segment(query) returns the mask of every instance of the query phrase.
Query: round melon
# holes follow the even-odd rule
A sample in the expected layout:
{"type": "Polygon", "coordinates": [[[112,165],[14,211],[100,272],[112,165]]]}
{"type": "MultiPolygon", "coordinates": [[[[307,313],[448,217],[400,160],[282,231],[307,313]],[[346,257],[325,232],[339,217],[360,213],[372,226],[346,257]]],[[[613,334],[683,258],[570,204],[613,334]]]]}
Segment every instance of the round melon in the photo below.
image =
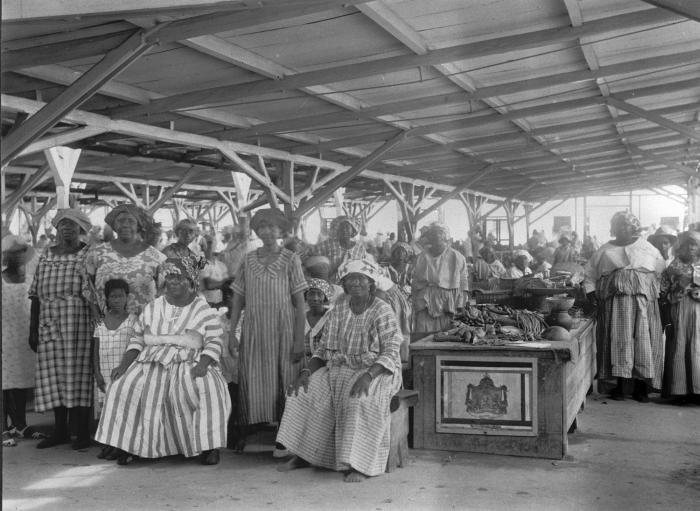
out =
{"type": "Polygon", "coordinates": [[[543,332],[542,337],[545,339],[552,341],[569,341],[571,338],[569,331],[564,328],[560,326],[553,326],[548,328],[543,332]]]}

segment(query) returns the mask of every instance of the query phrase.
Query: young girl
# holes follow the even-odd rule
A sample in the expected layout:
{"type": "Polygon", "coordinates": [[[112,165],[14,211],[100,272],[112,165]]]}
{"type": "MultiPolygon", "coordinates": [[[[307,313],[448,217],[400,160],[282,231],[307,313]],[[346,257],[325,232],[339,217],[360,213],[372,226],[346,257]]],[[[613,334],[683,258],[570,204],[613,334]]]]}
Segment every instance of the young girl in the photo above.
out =
{"type": "Polygon", "coordinates": [[[329,283],[322,279],[312,278],[308,280],[309,289],[305,292],[305,297],[308,307],[306,314],[305,335],[304,343],[305,345],[305,354],[308,359],[312,356],[320,340],[322,330],[327,318],[326,314],[329,303],[332,303],[333,297],[333,289],[329,283]]]}
{"type": "MultiPolygon", "coordinates": [[[[134,326],[137,318],[135,314],[127,312],[126,308],[129,289],[127,282],[121,279],[110,279],[105,285],[106,310],[103,321],[97,325],[94,335],[94,363],[93,363],[96,385],[100,392],[95,392],[95,412],[98,418],[103,407],[106,388],[111,381],[111,373],[120,363],[130,339],[134,333],[134,326]]],[[[115,459],[118,451],[109,446],[104,446],[97,458],[115,459]]]]}

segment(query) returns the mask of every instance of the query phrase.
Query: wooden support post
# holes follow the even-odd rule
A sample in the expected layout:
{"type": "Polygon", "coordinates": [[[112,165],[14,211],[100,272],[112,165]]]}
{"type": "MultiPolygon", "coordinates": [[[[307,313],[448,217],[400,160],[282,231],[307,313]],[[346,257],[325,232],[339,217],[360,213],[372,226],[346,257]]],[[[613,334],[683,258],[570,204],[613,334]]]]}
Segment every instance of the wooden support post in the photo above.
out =
{"type": "Polygon", "coordinates": [[[526,238],[530,239],[529,238],[530,234],[530,229],[531,223],[530,219],[533,208],[533,206],[529,204],[525,204],[527,205],[524,205],[525,213],[524,217],[526,225],[526,238]]]}
{"type": "Polygon", "coordinates": [[[688,203],[688,223],[690,224],[700,222],[700,179],[694,177],[688,179],[687,185],[688,203]]]}
{"type": "MultiPolygon", "coordinates": [[[[250,233],[250,213],[245,209],[250,203],[250,191],[252,179],[249,175],[238,172],[232,172],[231,174],[236,190],[236,204],[238,211],[238,217],[236,223],[242,226],[244,232],[247,240],[250,233]]],[[[259,163],[261,163],[265,169],[264,161],[261,157],[259,163]]],[[[270,192],[271,197],[275,197],[274,193],[270,192]]]]}
{"type": "Polygon", "coordinates": [[[28,225],[33,240],[33,244],[36,245],[37,241],[39,228],[44,217],[57,203],[57,195],[46,199],[46,202],[39,207],[36,195],[31,200],[31,206],[24,204],[20,204],[20,208],[25,215],[28,225]]]}
{"type": "Polygon", "coordinates": [[[123,184],[119,182],[114,182],[114,185],[121,191],[123,195],[127,198],[134,204],[140,207],[145,207],[140,197],[136,193],[133,185],[130,183],[128,188],[123,184]]]}
{"type": "Polygon", "coordinates": [[[25,148],[55,125],[65,114],[75,109],[92,96],[106,83],[117,75],[151,48],[158,41],[150,37],[167,24],[161,24],[147,31],[138,30],[121,45],[107,53],[101,60],[37,113],[28,118],[19,128],[9,135],[3,141],[1,152],[1,164],[5,165],[18,155],[25,148]]]}
{"type": "Polygon", "coordinates": [[[44,153],[52,173],[56,185],[57,207],[61,209],[70,207],[69,201],[70,187],[71,181],[79,158],[81,153],[80,149],[73,149],[66,147],[60,146],[47,149],[44,153]]]}
{"type": "Polygon", "coordinates": [[[638,107],[611,95],[605,99],[606,103],[614,107],[628,112],[629,113],[650,121],[682,134],[696,141],[700,141],[700,132],[690,127],[672,121],[662,116],[638,107]]]}
{"type": "Polygon", "coordinates": [[[506,218],[509,238],[509,248],[512,249],[514,248],[514,234],[515,214],[519,205],[519,204],[511,199],[507,199],[509,200],[504,201],[503,206],[506,214],[506,218]]]}
{"type": "Polygon", "coordinates": [[[694,0],[642,0],[645,2],[650,4],[670,11],[695,21],[700,22],[700,5],[694,0]]]}
{"type": "MultiPolygon", "coordinates": [[[[11,217],[14,210],[26,194],[29,191],[49,177],[50,166],[47,163],[25,179],[21,186],[12,193],[7,199],[2,201],[1,209],[8,219],[11,217]]],[[[4,178],[5,172],[2,173],[4,178]]]]}

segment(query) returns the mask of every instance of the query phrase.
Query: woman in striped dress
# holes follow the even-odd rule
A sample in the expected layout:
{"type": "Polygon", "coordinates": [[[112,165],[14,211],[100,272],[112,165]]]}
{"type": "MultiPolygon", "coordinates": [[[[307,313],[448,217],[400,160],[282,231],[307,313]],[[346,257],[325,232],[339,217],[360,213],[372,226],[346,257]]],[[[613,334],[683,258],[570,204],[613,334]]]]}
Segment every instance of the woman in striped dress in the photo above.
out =
{"type": "MultiPolygon", "coordinates": [[[[239,355],[240,370],[239,377],[239,425],[246,426],[279,421],[283,412],[285,388],[294,380],[294,364],[303,358],[304,352],[305,302],[304,295],[307,285],[298,256],[279,245],[279,240],[290,226],[288,221],[281,211],[274,209],[263,209],[256,212],[249,225],[263,242],[262,248],[248,253],[232,285],[234,293],[231,317],[231,331],[235,331],[241,312],[245,309],[239,355]]],[[[236,450],[242,450],[244,443],[242,439],[236,450]]],[[[240,434],[245,437],[245,430],[240,434]]]]}
{"type": "Polygon", "coordinates": [[[641,229],[639,220],[628,211],[615,213],[611,220],[611,233],[615,238],[601,247],[588,262],[585,268],[584,287],[591,302],[598,305],[597,331],[599,383],[612,378],[617,379],[617,386],[611,393],[611,399],[624,400],[625,380],[635,379],[633,397],[640,402],[648,402],[648,384],[660,389],[663,366],[663,353],[662,330],[658,302],[660,276],[665,267],[665,262],[656,248],[638,235],[641,229]]]}
{"type": "Polygon", "coordinates": [[[219,463],[219,448],[226,445],[227,421],[231,405],[226,383],[218,364],[223,350],[221,324],[216,312],[197,293],[198,276],[193,260],[183,259],[166,259],[160,270],[165,294],[146,305],[135,326],[135,333],[120,364],[112,373],[112,382],[107,388],[105,402],[96,436],[97,441],[121,450],[116,462],[123,465],[130,463],[135,457],[156,458],[178,454],[190,457],[200,455],[201,464],[211,465],[219,463]]]}
{"type": "Polygon", "coordinates": [[[345,482],[360,482],[368,476],[377,476],[385,471],[390,445],[390,400],[401,386],[401,365],[399,351],[402,340],[391,306],[374,296],[374,283],[380,276],[378,268],[366,259],[345,262],[339,269],[346,295],[337,301],[335,307],[327,313],[330,317],[324,329],[321,342],[307,368],[301,370],[295,382],[289,387],[287,404],[276,441],[285,445],[294,457],[278,468],[282,471],[312,465],[345,472],[345,482]]]}
{"type": "Polygon", "coordinates": [[[700,398],[700,300],[692,295],[693,291],[700,292],[700,277],[694,275],[694,268],[698,265],[700,258],[700,232],[688,231],[679,236],[679,246],[676,257],[662,275],[661,286],[661,294],[670,304],[671,319],[674,333],[667,339],[664,378],[662,391],[664,396],[671,397],[675,403],[682,404],[692,399],[696,401],[700,398]]]}
{"type": "Polygon", "coordinates": [[[87,282],[86,261],[89,247],[80,240],[81,231],[85,234],[90,231],[90,221],[84,213],[74,209],[60,209],[52,221],[57,231],[57,244],[46,249],[40,257],[33,282],[29,290],[29,296],[32,302],[29,337],[30,346],[37,352],[35,407],[38,412],[53,410],[55,425],[54,434],[38,443],[37,448],[46,448],[70,442],[70,432],[68,428],[68,415],[77,428],[77,437],[72,446],[75,450],[89,447],[91,443],[89,433],[89,412],[93,399],[93,383],[91,350],[92,340],[92,319],[89,305],[82,293],[87,282]]]}

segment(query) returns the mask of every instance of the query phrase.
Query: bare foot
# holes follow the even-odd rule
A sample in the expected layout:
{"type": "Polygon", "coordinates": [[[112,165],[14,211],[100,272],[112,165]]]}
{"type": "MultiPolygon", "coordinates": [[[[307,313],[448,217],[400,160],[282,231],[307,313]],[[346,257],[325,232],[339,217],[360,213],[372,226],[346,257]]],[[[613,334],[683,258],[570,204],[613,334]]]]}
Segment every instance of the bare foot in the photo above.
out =
{"type": "Polygon", "coordinates": [[[288,461],[277,466],[277,470],[281,472],[285,472],[296,469],[308,467],[310,465],[308,462],[297,456],[293,456],[288,461]]]}
{"type": "Polygon", "coordinates": [[[367,476],[361,473],[354,470],[350,470],[352,471],[347,472],[344,478],[344,482],[352,483],[356,483],[363,482],[367,477],[367,476]]]}

